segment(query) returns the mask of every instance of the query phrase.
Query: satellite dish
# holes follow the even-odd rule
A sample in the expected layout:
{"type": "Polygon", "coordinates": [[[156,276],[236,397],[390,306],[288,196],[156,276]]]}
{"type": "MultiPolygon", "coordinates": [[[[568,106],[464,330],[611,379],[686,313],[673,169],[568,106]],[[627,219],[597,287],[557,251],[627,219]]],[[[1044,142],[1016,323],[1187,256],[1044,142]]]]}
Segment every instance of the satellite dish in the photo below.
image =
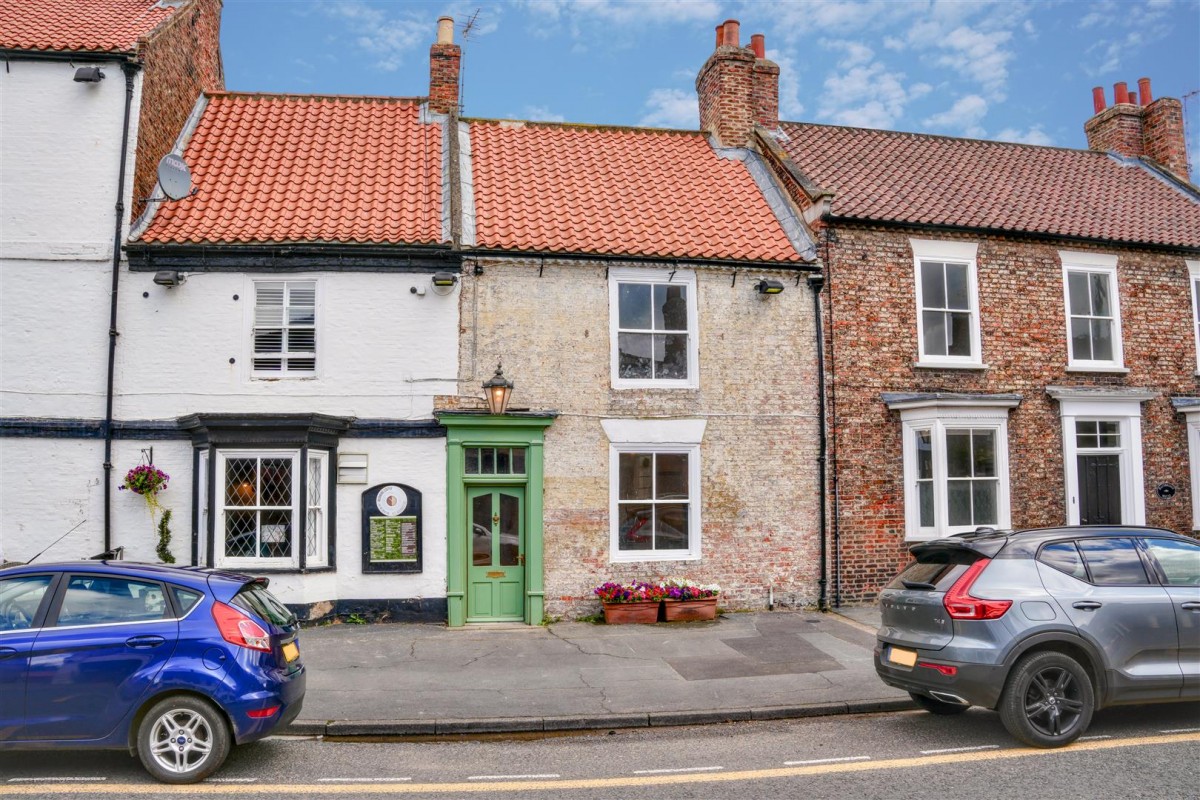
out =
{"type": "Polygon", "coordinates": [[[171,200],[179,200],[190,196],[192,192],[192,182],[189,168],[183,158],[170,152],[160,160],[157,169],[158,182],[164,194],[171,200]]]}

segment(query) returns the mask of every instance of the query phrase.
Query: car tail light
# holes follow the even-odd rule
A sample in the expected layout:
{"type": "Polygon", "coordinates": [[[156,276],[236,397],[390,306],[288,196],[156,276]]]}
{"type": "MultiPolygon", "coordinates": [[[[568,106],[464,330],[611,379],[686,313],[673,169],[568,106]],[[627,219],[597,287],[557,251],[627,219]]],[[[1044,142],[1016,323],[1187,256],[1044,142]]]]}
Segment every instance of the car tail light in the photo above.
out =
{"type": "Polygon", "coordinates": [[[256,622],[238,609],[220,602],[215,602],[212,609],[212,615],[224,639],[234,645],[264,652],[271,652],[270,635],[256,622]]]}
{"type": "Polygon", "coordinates": [[[943,604],[951,618],[961,620],[981,620],[996,619],[1002,617],[1012,605],[1012,600],[990,600],[973,597],[970,593],[973,584],[991,561],[987,558],[981,558],[973,563],[958,579],[943,597],[943,604]]]}
{"type": "Polygon", "coordinates": [[[256,719],[263,719],[271,716],[278,712],[280,706],[276,705],[268,708],[247,711],[246,713],[249,718],[256,719]]]}
{"type": "Polygon", "coordinates": [[[956,675],[957,671],[957,667],[955,666],[922,661],[918,663],[917,667],[929,668],[934,670],[945,676],[952,677],[956,675]]]}

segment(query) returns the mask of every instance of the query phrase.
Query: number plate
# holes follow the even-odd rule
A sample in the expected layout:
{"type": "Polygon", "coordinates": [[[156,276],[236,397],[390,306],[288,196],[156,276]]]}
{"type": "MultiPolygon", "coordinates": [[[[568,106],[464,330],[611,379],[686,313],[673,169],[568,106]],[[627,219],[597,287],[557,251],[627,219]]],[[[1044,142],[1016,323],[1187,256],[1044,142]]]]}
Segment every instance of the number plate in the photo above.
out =
{"type": "Polygon", "coordinates": [[[285,660],[289,663],[296,660],[298,657],[298,646],[294,641],[283,645],[282,650],[285,660]]]}
{"type": "Polygon", "coordinates": [[[909,667],[913,667],[917,659],[917,652],[902,648],[890,647],[888,653],[888,661],[891,663],[909,667]]]}

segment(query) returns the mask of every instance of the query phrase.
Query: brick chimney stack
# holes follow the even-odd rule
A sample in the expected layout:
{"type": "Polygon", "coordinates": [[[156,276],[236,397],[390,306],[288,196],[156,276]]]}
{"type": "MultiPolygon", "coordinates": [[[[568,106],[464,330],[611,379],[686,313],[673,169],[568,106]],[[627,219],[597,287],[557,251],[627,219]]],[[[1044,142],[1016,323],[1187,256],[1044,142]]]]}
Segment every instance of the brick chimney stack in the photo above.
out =
{"type": "Polygon", "coordinates": [[[1130,92],[1125,81],[1114,84],[1114,105],[1107,108],[1104,90],[1100,86],[1093,89],[1095,115],[1084,124],[1090,150],[1113,151],[1128,157],[1143,157],[1153,160],[1183,180],[1188,180],[1189,167],[1183,123],[1182,103],[1176,98],[1153,99],[1149,78],[1143,78],[1138,81],[1138,91],[1130,92]]]}
{"type": "Polygon", "coordinates": [[[737,20],[729,20],[716,27],[716,48],[700,71],[696,83],[699,100],[700,128],[714,135],[720,145],[730,147],[747,147],[755,125],[760,125],[772,130],[778,127],[778,92],[779,66],[765,58],[765,37],[761,34],[752,35],[750,48],[740,46],[740,26],[737,20]]]}
{"type": "Polygon", "coordinates": [[[434,113],[448,114],[453,110],[458,111],[460,95],[460,82],[461,48],[453,42],[453,19],[447,16],[439,18],[437,40],[430,48],[430,72],[429,107],[434,113]]]}

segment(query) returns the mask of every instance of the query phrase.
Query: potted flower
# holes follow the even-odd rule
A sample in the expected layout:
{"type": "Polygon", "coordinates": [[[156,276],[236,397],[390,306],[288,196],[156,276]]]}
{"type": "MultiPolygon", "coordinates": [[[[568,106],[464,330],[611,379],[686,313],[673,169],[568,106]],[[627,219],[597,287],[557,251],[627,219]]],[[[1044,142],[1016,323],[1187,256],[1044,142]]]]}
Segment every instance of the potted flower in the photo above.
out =
{"type": "Polygon", "coordinates": [[[717,605],[720,587],[715,584],[700,584],[683,579],[671,578],[663,582],[663,607],[666,621],[715,620],[717,605]]]}
{"type": "Polygon", "coordinates": [[[165,563],[174,563],[175,559],[170,551],[171,532],[170,528],[171,510],[162,506],[158,499],[158,494],[167,489],[170,476],[152,464],[143,464],[129,469],[119,490],[128,490],[143,497],[150,511],[153,524],[158,536],[156,551],[160,559],[165,563]]]}
{"type": "Polygon", "coordinates": [[[664,595],[664,590],[662,586],[639,581],[623,584],[609,581],[594,589],[593,593],[599,598],[603,606],[606,624],[653,623],[658,621],[660,603],[664,595]]]}

